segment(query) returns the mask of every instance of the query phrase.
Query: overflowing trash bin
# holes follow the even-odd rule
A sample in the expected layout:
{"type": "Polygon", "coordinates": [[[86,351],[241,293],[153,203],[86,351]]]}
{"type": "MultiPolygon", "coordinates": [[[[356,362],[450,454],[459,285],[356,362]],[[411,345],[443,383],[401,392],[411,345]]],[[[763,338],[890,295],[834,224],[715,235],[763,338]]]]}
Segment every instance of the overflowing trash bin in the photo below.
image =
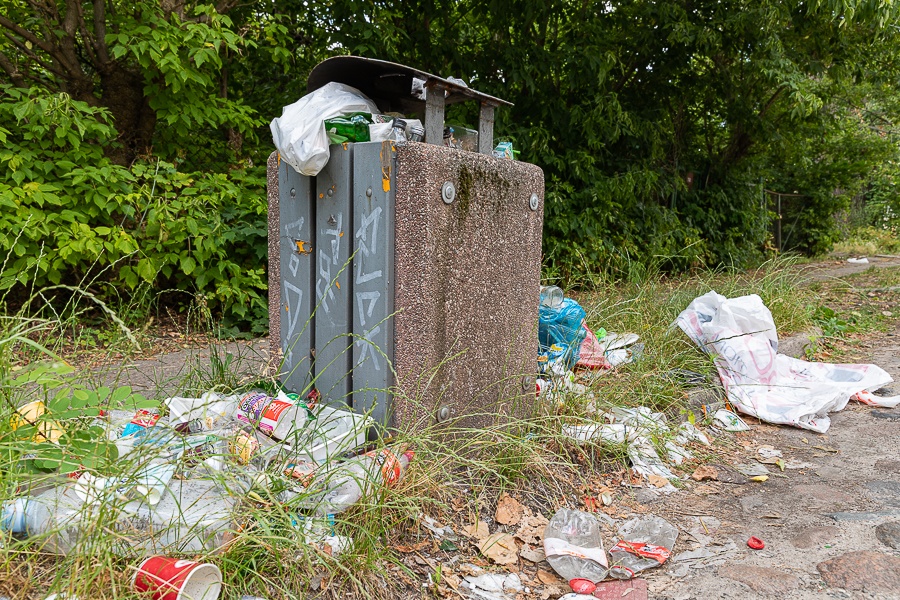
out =
{"type": "Polygon", "coordinates": [[[537,290],[540,282],[543,176],[539,167],[515,160],[511,143],[493,143],[494,109],[509,103],[469,88],[462,81],[383,61],[341,55],[319,64],[308,76],[308,94],[271,125],[278,149],[269,159],[269,273],[271,338],[281,381],[290,390],[319,389],[326,405],[343,405],[389,426],[419,427],[441,422],[480,426],[505,415],[523,416],[534,408],[534,358],[537,347],[537,290]],[[445,122],[445,105],[474,101],[480,108],[478,130],[445,122]]]}

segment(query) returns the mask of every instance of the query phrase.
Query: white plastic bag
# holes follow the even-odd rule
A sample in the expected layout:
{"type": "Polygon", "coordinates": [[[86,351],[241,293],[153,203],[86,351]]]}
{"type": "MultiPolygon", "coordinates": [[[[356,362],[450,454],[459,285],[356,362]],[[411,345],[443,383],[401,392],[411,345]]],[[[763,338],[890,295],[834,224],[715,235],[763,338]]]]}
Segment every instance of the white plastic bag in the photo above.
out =
{"type": "Polygon", "coordinates": [[[729,400],[739,411],[772,423],[791,425],[823,433],[830,427],[828,412],[843,410],[851,396],[866,390],[876,390],[892,381],[890,374],[873,364],[832,364],[803,361],[777,353],[778,341],[773,316],[757,294],[729,299],[713,291],[697,298],[680,314],[675,323],[706,352],[712,355],[729,400]]]}
{"type": "Polygon", "coordinates": [[[284,107],[282,116],[273,120],[270,125],[275,145],[282,159],[303,175],[316,176],[330,159],[329,141],[323,120],[355,112],[378,113],[376,105],[362,93],[354,88],[340,83],[332,82],[310,93],[291,105],[284,107]]]}

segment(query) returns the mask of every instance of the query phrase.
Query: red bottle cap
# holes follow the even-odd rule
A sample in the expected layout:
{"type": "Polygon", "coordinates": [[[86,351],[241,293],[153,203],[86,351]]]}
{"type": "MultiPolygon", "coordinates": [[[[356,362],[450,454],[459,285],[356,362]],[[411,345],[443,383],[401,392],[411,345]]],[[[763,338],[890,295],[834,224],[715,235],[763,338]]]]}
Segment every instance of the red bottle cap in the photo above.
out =
{"type": "Polygon", "coordinates": [[[755,550],[760,550],[765,547],[765,543],[760,539],[754,536],[749,538],[746,544],[751,548],[755,550]]]}
{"type": "Polygon", "coordinates": [[[581,578],[577,578],[569,581],[569,585],[573,591],[579,594],[591,594],[596,588],[596,584],[589,580],[581,578]]]}

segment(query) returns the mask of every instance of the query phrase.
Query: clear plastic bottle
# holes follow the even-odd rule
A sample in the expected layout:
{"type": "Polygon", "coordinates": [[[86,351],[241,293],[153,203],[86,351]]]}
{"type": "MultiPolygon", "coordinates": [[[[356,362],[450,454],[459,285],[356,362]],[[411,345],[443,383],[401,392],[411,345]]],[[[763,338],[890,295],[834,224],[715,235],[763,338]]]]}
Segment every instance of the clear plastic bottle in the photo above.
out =
{"type": "Polygon", "coordinates": [[[161,501],[153,507],[142,501],[118,502],[114,493],[104,494],[94,503],[86,503],[73,484],[58,486],[39,495],[16,499],[5,504],[0,519],[0,528],[33,539],[42,551],[59,554],[69,554],[76,550],[86,550],[94,540],[113,544],[111,550],[118,554],[131,554],[135,552],[208,552],[220,549],[232,538],[235,527],[233,508],[235,503],[215,482],[206,480],[172,481],[164,492],[161,501]],[[117,536],[99,535],[101,528],[116,530],[117,536]]]}
{"type": "Polygon", "coordinates": [[[540,286],[540,305],[549,308],[554,309],[558,308],[562,305],[564,298],[564,294],[561,288],[554,286],[540,286]]]}
{"type": "Polygon", "coordinates": [[[17,498],[4,504],[0,518],[0,529],[35,539],[41,550],[49,553],[66,554],[71,552],[82,539],[87,539],[89,534],[81,524],[82,519],[91,513],[90,508],[75,491],[74,486],[70,484],[57,486],[38,495],[17,498]]]}
{"type": "Polygon", "coordinates": [[[344,511],[372,493],[381,486],[391,487],[401,480],[414,455],[413,451],[407,451],[397,454],[390,449],[386,449],[370,452],[343,463],[316,476],[307,490],[307,495],[302,502],[303,506],[313,510],[320,515],[336,514],[344,511]]]}
{"type": "Polygon", "coordinates": [[[403,120],[399,118],[394,118],[392,125],[392,129],[387,140],[404,143],[408,141],[406,131],[407,123],[403,120]]]}
{"type": "Polygon", "coordinates": [[[302,434],[308,418],[306,407],[301,403],[295,403],[286,397],[282,398],[274,398],[261,391],[252,391],[242,396],[237,406],[237,420],[252,425],[267,435],[280,440],[285,440],[302,434]]]}
{"type": "Polygon", "coordinates": [[[213,480],[194,479],[190,480],[172,480],[157,506],[134,502],[124,506],[114,528],[122,537],[125,547],[145,550],[152,553],[171,552],[213,552],[222,549],[234,536],[236,525],[234,510],[236,502],[213,480]]]}
{"type": "Polygon", "coordinates": [[[620,540],[609,552],[613,564],[609,574],[616,579],[632,579],[637,572],[663,564],[670,556],[678,535],[678,529],[661,517],[649,515],[632,519],[623,524],[618,531],[620,540]]]}
{"type": "Polygon", "coordinates": [[[599,522],[594,516],[586,512],[564,508],[559,510],[551,519],[544,532],[544,547],[548,562],[558,574],[568,581],[582,579],[597,583],[601,581],[608,575],[608,564],[606,554],[603,548],[599,522]]]}

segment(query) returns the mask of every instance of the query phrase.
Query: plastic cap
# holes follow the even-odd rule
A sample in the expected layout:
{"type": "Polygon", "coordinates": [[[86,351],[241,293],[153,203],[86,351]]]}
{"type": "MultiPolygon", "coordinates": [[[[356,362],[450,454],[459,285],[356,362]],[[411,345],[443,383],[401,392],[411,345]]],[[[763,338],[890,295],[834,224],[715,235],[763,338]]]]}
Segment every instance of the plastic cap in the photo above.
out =
{"type": "Polygon", "coordinates": [[[7,531],[13,533],[26,533],[26,521],[27,499],[23,498],[19,498],[5,503],[0,514],[0,530],[7,531]]]}

